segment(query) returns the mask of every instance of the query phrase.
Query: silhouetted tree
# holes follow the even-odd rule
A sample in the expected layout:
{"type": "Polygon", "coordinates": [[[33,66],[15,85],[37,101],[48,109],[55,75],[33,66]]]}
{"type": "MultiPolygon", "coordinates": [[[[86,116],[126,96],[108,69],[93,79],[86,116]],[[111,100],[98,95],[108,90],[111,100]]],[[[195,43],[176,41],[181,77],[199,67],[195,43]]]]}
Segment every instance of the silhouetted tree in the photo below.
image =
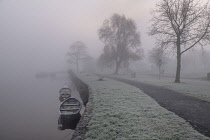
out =
{"type": "Polygon", "coordinates": [[[142,58],[142,51],[140,47],[140,36],[138,32],[134,21],[131,19],[126,18],[124,15],[114,14],[110,19],[106,19],[103,24],[101,28],[98,31],[99,39],[103,41],[105,45],[104,48],[104,56],[106,57],[108,56],[111,60],[115,62],[116,69],[115,70],[115,74],[118,74],[118,70],[120,65],[123,61],[131,59],[134,60],[138,60],[142,58]]]}
{"type": "Polygon", "coordinates": [[[181,59],[181,55],[192,48],[199,45],[203,45],[210,42],[210,22],[209,5],[208,3],[204,3],[200,0],[162,0],[156,5],[156,9],[152,13],[153,16],[152,21],[153,23],[150,30],[149,35],[155,36],[159,43],[167,48],[171,48],[176,50],[177,58],[177,65],[175,82],[179,83],[180,81],[181,59]]]}
{"type": "Polygon", "coordinates": [[[72,63],[76,65],[77,73],[79,73],[79,65],[81,61],[84,61],[87,56],[87,48],[84,43],[80,41],[77,41],[73,43],[72,44],[70,47],[70,49],[68,53],[66,54],[70,57],[68,61],[68,62],[72,63]]]}
{"type": "Polygon", "coordinates": [[[162,66],[167,63],[168,59],[169,60],[166,54],[166,53],[162,47],[156,47],[152,49],[149,53],[149,61],[156,65],[158,67],[159,73],[159,78],[160,80],[161,70],[162,66]]]}
{"type": "Polygon", "coordinates": [[[111,54],[114,52],[110,51],[109,47],[104,47],[103,52],[103,53],[99,56],[97,64],[101,70],[102,72],[105,67],[108,68],[109,68],[113,67],[114,61],[114,57],[113,56],[115,55],[111,54]]]}

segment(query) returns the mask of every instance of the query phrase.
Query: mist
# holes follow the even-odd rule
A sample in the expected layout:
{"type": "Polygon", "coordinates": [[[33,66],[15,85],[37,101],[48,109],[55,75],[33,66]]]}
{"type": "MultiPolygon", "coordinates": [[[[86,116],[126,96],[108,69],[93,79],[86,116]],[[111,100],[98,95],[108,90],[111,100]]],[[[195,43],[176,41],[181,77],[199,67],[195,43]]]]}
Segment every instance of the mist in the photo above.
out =
{"type": "MultiPolygon", "coordinates": [[[[134,72],[140,74],[150,74],[158,75],[158,68],[148,60],[148,53],[155,45],[155,38],[148,36],[148,30],[151,24],[151,11],[155,6],[157,0],[108,0],[104,1],[96,0],[85,1],[77,0],[36,0],[32,1],[26,0],[1,0],[0,3],[0,79],[0,107],[2,116],[1,117],[0,137],[10,140],[18,138],[21,139],[30,139],[31,136],[37,136],[36,139],[61,139],[70,132],[57,132],[57,121],[58,113],[56,112],[59,104],[58,97],[58,92],[65,84],[69,79],[67,74],[56,75],[56,79],[36,79],[35,75],[40,72],[49,73],[67,72],[70,68],[76,71],[75,65],[68,62],[69,57],[67,54],[72,43],[76,41],[82,41],[87,48],[87,53],[91,58],[90,60],[80,64],[80,73],[92,73],[113,74],[115,69],[114,65],[104,66],[103,70],[98,64],[99,57],[103,53],[104,43],[99,40],[98,31],[105,19],[109,19],[114,13],[118,13],[135,21],[137,30],[140,34],[141,46],[145,56],[139,61],[133,61],[129,62],[129,67],[120,66],[119,74],[129,75],[134,72]],[[48,116],[45,110],[49,110],[51,116],[48,123],[43,129],[39,129],[40,125],[44,124],[48,120],[48,116]],[[29,114],[26,120],[24,117],[28,112],[29,114]],[[8,126],[10,122],[15,127],[8,126]],[[9,132],[14,133],[11,137],[9,132]],[[50,135],[54,133],[56,137],[50,135]],[[39,113],[43,113],[43,117],[39,113]],[[6,116],[14,116],[9,118],[6,116]],[[19,127],[23,127],[19,131],[19,127]],[[28,118],[33,118],[30,121],[28,118]],[[40,121],[37,125],[34,124],[40,121]]],[[[208,61],[210,57],[209,48],[209,44],[201,48],[197,48],[184,54],[182,62],[182,76],[195,77],[205,77],[210,71],[210,65],[208,61]]],[[[170,52],[168,61],[163,68],[165,76],[175,77],[176,56],[170,52]]],[[[73,96],[78,96],[76,90],[73,96]]]]}
{"type": "Polygon", "coordinates": [[[1,21],[0,26],[1,32],[0,36],[1,40],[0,42],[1,50],[0,60],[2,69],[1,70],[2,76],[9,72],[14,74],[14,71],[19,74],[28,72],[33,73],[39,71],[51,71],[66,68],[66,59],[67,61],[66,53],[71,43],[78,40],[82,40],[86,45],[91,56],[98,57],[103,48],[103,44],[98,39],[97,31],[103,21],[114,13],[121,13],[136,20],[138,28],[141,33],[142,44],[147,50],[151,45],[146,41],[149,37],[145,34],[147,31],[146,26],[149,19],[149,10],[155,3],[151,1],[145,2],[140,1],[138,2],[134,1],[130,2],[124,1],[114,1],[116,2],[108,1],[104,2],[94,0],[89,2],[71,1],[59,1],[55,0],[51,1],[28,1],[24,0],[18,1],[4,1],[6,0],[0,2],[0,13],[1,21]],[[138,8],[139,5],[144,8],[138,8]]]}

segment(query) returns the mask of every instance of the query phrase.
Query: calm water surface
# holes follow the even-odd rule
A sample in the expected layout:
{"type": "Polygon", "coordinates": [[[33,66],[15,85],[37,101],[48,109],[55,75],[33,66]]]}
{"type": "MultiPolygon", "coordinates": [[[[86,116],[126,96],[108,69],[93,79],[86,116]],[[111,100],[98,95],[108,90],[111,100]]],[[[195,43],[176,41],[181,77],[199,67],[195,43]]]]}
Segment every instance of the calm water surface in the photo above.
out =
{"type": "MultiPolygon", "coordinates": [[[[58,91],[64,86],[68,78],[68,75],[60,75],[55,78],[37,79],[33,76],[19,77],[15,80],[11,77],[8,79],[1,79],[0,84],[0,139],[3,140],[63,140],[70,139],[71,135],[73,131],[69,130],[59,131],[57,128],[57,120],[59,116],[59,112],[58,110],[60,102],[59,99],[59,95],[58,91]]],[[[77,96],[76,93],[73,93],[73,96],[77,96]]]]}

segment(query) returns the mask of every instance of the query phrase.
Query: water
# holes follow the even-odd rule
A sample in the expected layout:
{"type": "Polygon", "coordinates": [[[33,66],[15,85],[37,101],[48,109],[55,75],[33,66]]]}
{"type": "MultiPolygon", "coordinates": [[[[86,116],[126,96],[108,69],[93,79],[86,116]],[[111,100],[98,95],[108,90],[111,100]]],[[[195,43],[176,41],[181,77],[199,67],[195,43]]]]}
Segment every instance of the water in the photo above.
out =
{"type": "MultiPolygon", "coordinates": [[[[60,105],[59,96],[59,91],[65,84],[66,80],[68,80],[68,75],[59,75],[55,78],[37,79],[34,76],[18,77],[1,80],[0,85],[0,139],[3,140],[65,140],[70,138],[73,132],[72,130],[68,130],[61,131],[57,129],[57,122],[59,115],[59,103],[60,105]]],[[[73,96],[77,96],[77,92],[73,92],[73,96]]]]}

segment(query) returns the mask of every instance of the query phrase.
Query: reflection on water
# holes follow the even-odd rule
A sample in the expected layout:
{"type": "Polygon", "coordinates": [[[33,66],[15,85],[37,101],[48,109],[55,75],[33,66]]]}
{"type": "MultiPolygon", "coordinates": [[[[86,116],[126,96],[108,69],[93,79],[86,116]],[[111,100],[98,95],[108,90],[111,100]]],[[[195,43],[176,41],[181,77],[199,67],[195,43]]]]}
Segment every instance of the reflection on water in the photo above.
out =
{"type": "MultiPolygon", "coordinates": [[[[0,109],[1,113],[0,118],[0,138],[3,140],[48,140],[56,140],[69,139],[73,131],[68,129],[63,131],[58,130],[57,121],[59,117],[59,107],[60,103],[59,98],[59,90],[63,87],[65,83],[68,79],[68,75],[61,75],[53,78],[41,79],[37,79],[32,76],[18,78],[18,80],[14,80],[10,79],[0,81],[0,109]]],[[[72,88],[72,97],[79,98],[74,88],[72,88]]]]}

